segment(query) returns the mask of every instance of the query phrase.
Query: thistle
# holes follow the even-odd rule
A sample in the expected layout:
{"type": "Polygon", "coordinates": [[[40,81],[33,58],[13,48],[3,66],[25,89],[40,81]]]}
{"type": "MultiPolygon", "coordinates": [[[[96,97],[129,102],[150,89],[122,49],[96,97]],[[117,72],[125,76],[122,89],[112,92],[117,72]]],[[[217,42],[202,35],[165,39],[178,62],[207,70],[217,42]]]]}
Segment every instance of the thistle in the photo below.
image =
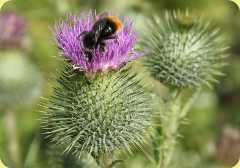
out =
{"type": "Polygon", "coordinates": [[[0,39],[0,49],[11,48],[20,48],[24,47],[24,40],[26,36],[26,22],[24,18],[18,15],[14,12],[6,12],[0,15],[0,30],[1,34],[0,39]]]}
{"type": "Polygon", "coordinates": [[[121,32],[117,33],[117,40],[107,40],[106,47],[104,52],[97,48],[93,53],[93,57],[90,62],[85,54],[81,39],[78,38],[81,33],[85,31],[90,31],[97,16],[91,13],[79,16],[71,16],[66,20],[57,25],[55,30],[56,34],[57,44],[67,62],[66,67],[61,74],[58,80],[58,85],[54,90],[54,94],[50,99],[49,104],[42,120],[43,128],[44,132],[53,142],[62,147],[63,151],[71,153],[78,157],[85,152],[90,153],[94,158],[99,159],[103,154],[112,155],[116,149],[126,149],[130,151],[132,146],[138,146],[142,143],[146,129],[149,125],[151,116],[148,96],[145,92],[136,74],[129,73],[131,67],[124,67],[128,62],[137,59],[141,54],[135,51],[134,47],[137,41],[137,35],[133,28],[133,23],[127,19],[122,20],[124,26],[121,32]]]}
{"type": "Polygon", "coordinates": [[[82,32],[87,32],[91,30],[98,16],[94,16],[91,12],[87,14],[83,14],[79,17],[80,16],[69,16],[66,22],[62,22],[56,26],[55,30],[56,34],[56,38],[58,46],[61,50],[64,57],[69,61],[70,61],[74,69],[78,69],[79,71],[83,71],[87,73],[94,73],[99,72],[106,73],[109,71],[117,71],[123,66],[130,61],[137,59],[141,54],[135,51],[134,47],[137,41],[137,35],[133,28],[133,22],[128,19],[123,20],[124,27],[122,31],[117,34],[117,39],[113,40],[108,40],[106,47],[105,52],[100,51],[100,49],[93,50],[93,54],[94,58],[90,62],[88,59],[83,45],[80,36],[82,32]]]}
{"type": "Polygon", "coordinates": [[[186,12],[166,12],[163,17],[155,17],[150,23],[149,27],[150,33],[144,36],[143,47],[147,47],[148,51],[148,56],[145,60],[145,64],[152,76],[154,78],[169,88],[169,95],[163,102],[165,103],[165,107],[164,111],[161,111],[161,126],[156,128],[156,142],[153,143],[156,161],[156,168],[167,168],[171,166],[172,157],[174,153],[174,149],[177,142],[179,126],[183,123],[192,105],[200,92],[202,87],[206,86],[210,87],[219,81],[215,78],[224,74],[220,70],[225,64],[223,59],[227,56],[226,51],[227,47],[223,37],[221,35],[220,31],[209,23],[205,23],[202,18],[191,15],[187,10],[186,12]],[[191,95],[186,95],[186,91],[193,94],[191,95]]]}
{"type": "Polygon", "coordinates": [[[146,64],[153,77],[168,86],[179,88],[192,88],[199,87],[203,85],[212,86],[210,85],[217,82],[216,77],[222,74],[220,70],[224,64],[223,60],[226,56],[226,46],[223,38],[220,34],[219,29],[214,27],[209,23],[204,23],[200,17],[194,17],[189,15],[188,11],[184,13],[178,12],[169,13],[171,12],[166,12],[163,18],[155,18],[151,23],[149,27],[152,32],[145,37],[144,43],[149,49],[149,57],[147,57],[146,64]]]}

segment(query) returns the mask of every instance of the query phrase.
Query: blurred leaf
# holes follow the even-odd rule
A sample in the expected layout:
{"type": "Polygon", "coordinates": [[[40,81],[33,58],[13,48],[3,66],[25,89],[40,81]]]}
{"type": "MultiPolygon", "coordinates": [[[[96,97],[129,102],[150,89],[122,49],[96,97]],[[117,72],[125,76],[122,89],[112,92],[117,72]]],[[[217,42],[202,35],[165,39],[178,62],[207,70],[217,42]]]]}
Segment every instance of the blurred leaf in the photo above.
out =
{"type": "Polygon", "coordinates": [[[0,159],[0,168],[7,168],[2,162],[0,159]]]}
{"type": "MultiPolygon", "coordinates": [[[[238,162],[233,168],[240,168],[240,159],[238,162]]],[[[240,1],[239,0],[239,2],[240,2],[240,1]]]]}
{"type": "Polygon", "coordinates": [[[238,7],[240,10],[240,0],[229,0],[235,3],[238,7]]]}
{"type": "Polygon", "coordinates": [[[4,4],[5,3],[10,0],[0,0],[0,10],[1,8],[4,4]]]}

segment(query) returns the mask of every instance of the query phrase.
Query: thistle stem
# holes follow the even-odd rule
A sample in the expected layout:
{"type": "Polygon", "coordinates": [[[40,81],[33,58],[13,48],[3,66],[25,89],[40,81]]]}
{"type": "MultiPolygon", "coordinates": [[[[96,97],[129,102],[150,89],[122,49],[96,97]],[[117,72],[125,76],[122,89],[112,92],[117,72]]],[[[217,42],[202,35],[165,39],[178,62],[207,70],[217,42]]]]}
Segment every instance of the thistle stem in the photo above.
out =
{"type": "Polygon", "coordinates": [[[15,114],[14,111],[8,109],[5,113],[5,123],[6,133],[8,145],[8,150],[10,158],[12,162],[12,167],[15,168],[19,168],[20,166],[20,159],[19,146],[17,138],[16,120],[15,114]]]}
{"type": "Polygon", "coordinates": [[[178,130],[188,113],[192,105],[195,101],[199,94],[201,89],[198,89],[188,101],[184,104],[182,100],[184,94],[180,91],[175,91],[171,93],[171,98],[167,101],[166,105],[167,109],[162,121],[162,132],[163,140],[161,144],[159,144],[159,161],[156,168],[169,168],[173,155],[177,140],[178,136],[178,130]]]}
{"type": "Polygon", "coordinates": [[[113,160],[112,157],[106,154],[105,154],[101,156],[97,159],[96,160],[98,164],[101,168],[113,168],[118,164],[123,162],[123,160],[113,160]]]}
{"type": "Polygon", "coordinates": [[[110,163],[111,165],[110,161],[110,157],[109,159],[108,155],[104,154],[102,155],[98,158],[96,160],[100,168],[109,168],[110,163]]]}
{"type": "Polygon", "coordinates": [[[175,91],[171,93],[171,97],[170,98],[166,104],[167,110],[166,108],[166,113],[162,121],[162,127],[163,133],[162,131],[163,140],[161,144],[160,143],[159,159],[159,163],[157,164],[157,168],[166,168],[168,167],[172,157],[176,143],[177,135],[177,131],[179,127],[179,113],[181,106],[181,95],[180,91],[175,91]]]}
{"type": "Polygon", "coordinates": [[[202,89],[200,88],[198,88],[194,93],[192,96],[183,107],[181,111],[181,116],[179,117],[184,118],[186,116],[193,104],[198,97],[202,89]]]}

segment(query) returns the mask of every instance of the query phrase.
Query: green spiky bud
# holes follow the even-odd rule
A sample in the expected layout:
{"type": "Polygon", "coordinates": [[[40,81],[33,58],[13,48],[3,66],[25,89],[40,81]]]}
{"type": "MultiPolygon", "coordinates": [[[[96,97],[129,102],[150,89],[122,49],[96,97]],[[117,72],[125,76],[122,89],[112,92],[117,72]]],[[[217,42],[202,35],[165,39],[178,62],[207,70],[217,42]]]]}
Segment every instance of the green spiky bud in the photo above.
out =
{"type": "Polygon", "coordinates": [[[41,92],[42,80],[41,76],[39,72],[36,67],[31,64],[23,53],[16,51],[1,51],[0,56],[0,107],[4,108],[22,103],[29,103],[40,95],[41,92]]]}
{"type": "Polygon", "coordinates": [[[146,65],[150,71],[153,77],[168,86],[180,88],[192,88],[204,85],[211,86],[212,82],[217,82],[216,77],[223,74],[219,71],[223,64],[223,59],[226,55],[226,48],[223,37],[221,35],[219,29],[215,28],[209,23],[204,23],[200,17],[190,16],[188,12],[183,13],[179,12],[166,12],[163,18],[155,17],[151,22],[149,28],[151,33],[146,35],[143,41],[144,47],[148,48],[148,56],[146,61],[146,65]]]}
{"type": "Polygon", "coordinates": [[[72,70],[72,68],[67,68],[62,74],[58,80],[59,86],[55,88],[54,96],[49,101],[50,103],[42,121],[44,131],[49,136],[52,141],[62,147],[65,152],[69,152],[80,158],[82,152],[87,152],[91,154],[95,157],[99,157],[102,154],[107,153],[111,153],[115,150],[123,147],[130,150],[132,144],[139,145],[143,139],[144,134],[148,125],[149,127],[151,114],[150,112],[149,99],[143,88],[139,83],[140,82],[135,75],[130,73],[128,68],[115,72],[104,74],[98,73],[94,76],[88,77],[82,72],[72,70]]]}

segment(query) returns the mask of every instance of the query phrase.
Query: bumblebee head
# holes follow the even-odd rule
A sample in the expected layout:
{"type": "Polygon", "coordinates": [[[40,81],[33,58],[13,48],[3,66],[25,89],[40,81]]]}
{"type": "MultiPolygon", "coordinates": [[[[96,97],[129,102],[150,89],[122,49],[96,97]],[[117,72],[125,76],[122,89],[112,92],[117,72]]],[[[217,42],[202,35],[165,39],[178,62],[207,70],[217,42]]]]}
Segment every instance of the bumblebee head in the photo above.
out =
{"type": "Polygon", "coordinates": [[[116,31],[118,32],[122,30],[123,26],[123,24],[121,20],[116,16],[107,16],[107,19],[111,22],[116,26],[116,31]]]}

